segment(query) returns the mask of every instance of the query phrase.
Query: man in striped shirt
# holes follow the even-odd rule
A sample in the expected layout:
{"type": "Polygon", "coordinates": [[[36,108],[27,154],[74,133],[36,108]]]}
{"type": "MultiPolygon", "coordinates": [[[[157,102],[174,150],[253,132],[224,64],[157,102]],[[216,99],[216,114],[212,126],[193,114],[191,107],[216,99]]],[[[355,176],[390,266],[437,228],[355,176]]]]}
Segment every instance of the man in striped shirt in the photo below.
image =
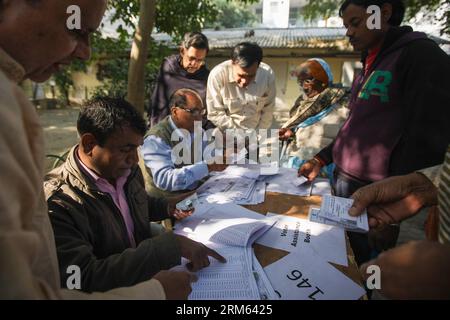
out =
{"type": "Polygon", "coordinates": [[[368,278],[372,273],[367,274],[367,268],[371,265],[379,265],[381,272],[381,285],[380,292],[384,297],[392,299],[450,299],[450,232],[450,147],[449,145],[443,165],[423,170],[403,176],[392,177],[359,189],[352,197],[355,201],[349,213],[355,216],[367,209],[370,228],[377,228],[389,224],[395,224],[418,213],[422,208],[437,205],[439,210],[439,242],[423,241],[414,241],[382,253],[375,259],[361,266],[362,276],[368,278]]]}

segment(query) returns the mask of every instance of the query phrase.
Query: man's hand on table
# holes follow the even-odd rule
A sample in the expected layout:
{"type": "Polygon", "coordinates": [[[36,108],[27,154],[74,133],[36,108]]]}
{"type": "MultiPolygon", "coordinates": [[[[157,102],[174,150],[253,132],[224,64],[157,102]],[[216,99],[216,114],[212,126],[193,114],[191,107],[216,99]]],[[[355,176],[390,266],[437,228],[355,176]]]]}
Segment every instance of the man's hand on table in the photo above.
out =
{"type": "Polygon", "coordinates": [[[227,260],[215,251],[207,247],[203,244],[195,241],[183,236],[177,235],[177,239],[178,239],[182,256],[190,261],[187,265],[188,270],[195,272],[210,265],[209,257],[213,257],[220,262],[225,263],[227,260]]]}
{"type": "Polygon", "coordinates": [[[319,174],[322,167],[322,164],[316,159],[314,158],[309,160],[300,167],[298,171],[298,177],[303,176],[307,178],[310,182],[316,179],[316,178],[319,174]]]}

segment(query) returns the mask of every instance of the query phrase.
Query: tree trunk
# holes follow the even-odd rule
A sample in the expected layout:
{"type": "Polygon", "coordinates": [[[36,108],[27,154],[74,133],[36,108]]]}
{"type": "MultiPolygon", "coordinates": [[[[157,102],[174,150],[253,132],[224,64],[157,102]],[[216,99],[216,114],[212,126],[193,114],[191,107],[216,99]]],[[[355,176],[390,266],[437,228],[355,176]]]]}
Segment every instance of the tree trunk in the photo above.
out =
{"type": "Polygon", "coordinates": [[[156,0],[140,0],[140,10],[138,26],[137,25],[131,51],[128,78],[127,100],[136,107],[138,111],[142,114],[144,113],[145,87],[145,67],[149,48],[150,36],[154,26],[155,16],[156,0]]]}

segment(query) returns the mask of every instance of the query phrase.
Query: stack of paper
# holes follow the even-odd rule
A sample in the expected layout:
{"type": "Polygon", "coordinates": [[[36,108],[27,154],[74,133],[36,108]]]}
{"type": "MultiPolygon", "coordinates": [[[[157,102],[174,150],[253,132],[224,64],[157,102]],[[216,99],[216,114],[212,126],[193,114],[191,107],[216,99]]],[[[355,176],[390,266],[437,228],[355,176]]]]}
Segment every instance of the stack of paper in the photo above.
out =
{"type": "MultiPolygon", "coordinates": [[[[198,277],[198,281],[192,284],[192,292],[189,297],[190,300],[207,300],[211,299],[216,300],[222,299],[231,300],[258,300],[264,297],[271,299],[275,296],[270,283],[262,272],[262,268],[254,263],[254,254],[251,246],[255,240],[271,227],[270,222],[262,215],[233,204],[199,206],[199,212],[177,223],[175,227],[175,232],[203,243],[216,251],[228,260],[225,264],[219,262],[214,259],[210,259],[211,265],[196,273],[198,277]]],[[[187,261],[183,260],[184,266],[187,261]]]]}
{"type": "Polygon", "coordinates": [[[267,177],[265,180],[267,184],[266,191],[288,194],[302,196],[310,196],[312,186],[311,183],[304,183],[300,184],[298,178],[296,169],[287,168],[279,168],[279,173],[276,175],[267,177]]]}
{"type": "Polygon", "coordinates": [[[232,203],[244,205],[252,205],[264,202],[265,198],[266,185],[264,181],[259,181],[257,180],[260,175],[260,171],[258,166],[230,166],[222,172],[216,173],[197,190],[198,198],[200,203],[215,203],[219,204],[228,203],[232,203]]]}
{"type": "Polygon", "coordinates": [[[360,232],[368,232],[369,230],[367,213],[365,212],[361,215],[357,217],[353,217],[347,214],[353,203],[352,199],[341,198],[329,195],[324,195],[320,209],[316,208],[310,208],[310,221],[341,227],[349,231],[360,232]]]}

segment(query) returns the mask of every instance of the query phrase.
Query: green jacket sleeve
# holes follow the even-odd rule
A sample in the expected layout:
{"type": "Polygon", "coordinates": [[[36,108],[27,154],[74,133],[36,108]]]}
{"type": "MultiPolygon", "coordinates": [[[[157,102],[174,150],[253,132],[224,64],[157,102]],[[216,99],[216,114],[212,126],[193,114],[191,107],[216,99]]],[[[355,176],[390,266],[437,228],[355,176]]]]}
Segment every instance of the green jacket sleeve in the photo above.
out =
{"type": "MultiPolygon", "coordinates": [[[[125,248],[121,252],[104,257],[98,257],[96,253],[96,246],[107,246],[108,244],[95,243],[96,226],[91,225],[81,205],[70,200],[52,197],[48,201],[50,218],[54,230],[61,277],[61,284],[63,288],[67,288],[67,281],[71,281],[70,276],[67,272],[69,266],[74,265],[79,267],[81,272],[81,290],[87,292],[97,291],[101,292],[120,287],[130,286],[149,279],[159,271],[173,267],[181,263],[181,255],[179,246],[174,234],[170,232],[141,241],[136,248],[125,248]]],[[[104,225],[102,229],[108,229],[104,225]]]]}

